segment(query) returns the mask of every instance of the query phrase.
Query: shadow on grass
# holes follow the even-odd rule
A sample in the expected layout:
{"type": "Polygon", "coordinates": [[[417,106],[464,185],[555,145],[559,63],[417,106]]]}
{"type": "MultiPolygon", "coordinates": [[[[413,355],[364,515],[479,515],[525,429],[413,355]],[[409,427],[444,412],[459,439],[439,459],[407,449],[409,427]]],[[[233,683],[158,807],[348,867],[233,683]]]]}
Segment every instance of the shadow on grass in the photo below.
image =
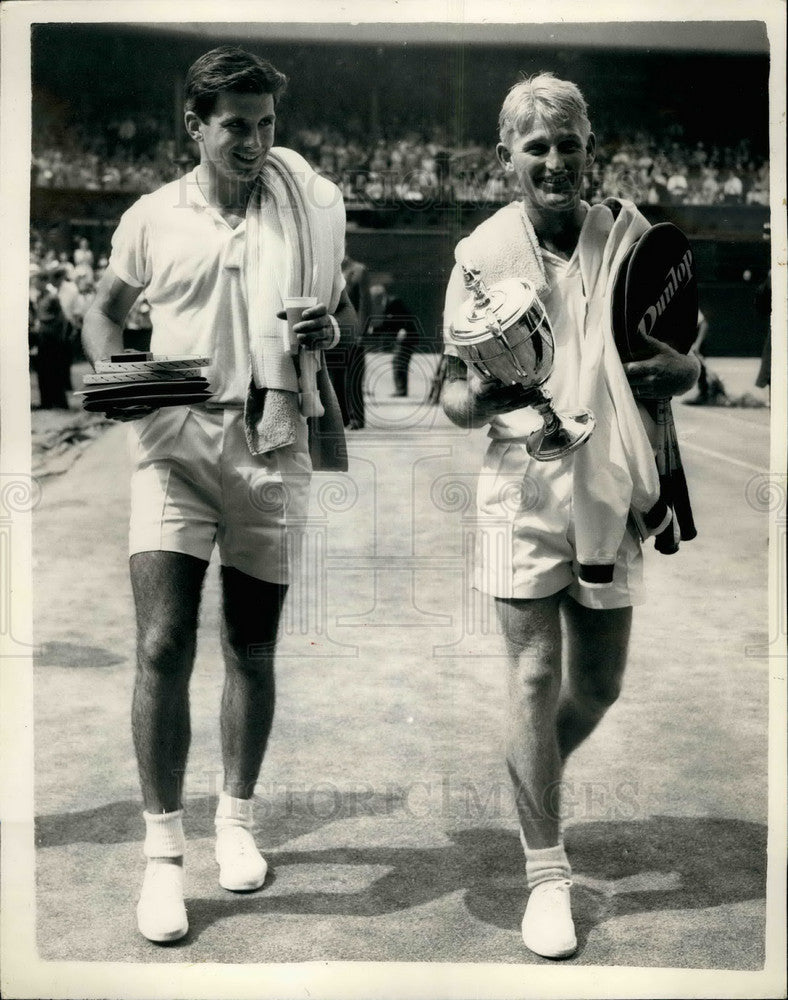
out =
{"type": "MultiPolygon", "coordinates": [[[[314,798],[295,792],[266,803],[268,814],[260,824],[265,833],[261,839],[271,871],[265,888],[273,887],[275,871],[287,885],[287,868],[302,866],[348,866],[348,880],[357,886],[361,868],[377,867],[376,875],[357,892],[339,884],[340,891],[299,891],[277,894],[262,892],[216,899],[190,898],[188,904],[191,929],[186,943],[194,942],[209,926],[226,918],[255,913],[263,914],[371,917],[406,911],[462,890],[467,911],[479,921],[509,931],[518,932],[526,897],[522,851],[515,831],[479,827],[446,831],[452,843],[435,847],[341,847],[291,851],[279,847],[339,820],[400,814],[403,802],[398,794],[368,793],[339,794],[330,816],[316,814],[314,798]]],[[[660,911],[708,908],[765,898],[766,826],[737,819],[655,816],[641,820],[581,823],[566,830],[566,845],[574,870],[573,906],[579,941],[578,958],[593,928],[611,918],[660,911]]],[[[35,826],[38,847],[55,847],[80,842],[107,844],[140,841],[143,834],[139,803],[119,802],[86,812],[40,817],[35,826]]],[[[211,837],[216,798],[207,796],[189,801],[185,823],[187,838],[211,837]]]]}
{"type": "MultiPolygon", "coordinates": [[[[370,791],[337,793],[328,800],[307,792],[289,791],[275,796],[269,800],[256,800],[255,814],[259,828],[265,831],[264,842],[268,850],[334,822],[362,816],[385,816],[393,814],[402,808],[403,794],[398,792],[374,792],[370,791]]],[[[144,834],[141,803],[137,801],[121,801],[78,812],[39,816],[35,819],[36,846],[43,848],[55,847],[78,843],[115,844],[141,842],[144,834]]],[[[183,828],[188,840],[214,836],[214,817],[218,800],[216,796],[187,797],[183,828]]]]}
{"type": "MultiPolygon", "coordinates": [[[[613,917],[658,911],[714,907],[765,897],[766,827],[739,820],[655,816],[643,821],[590,823],[575,827],[567,832],[567,849],[576,875],[573,899],[580,954],[593,927],[613,917]]],[[[495,829],[468,829],[451,832],[452,845],[433,848],[338,848],[314,851],[268,852],[270,866],[282,873],[287,865],[380,866],[389,870],[358,893],[291,893],[287,895],[224,900],[192,899],[189,904],[193,939],[214,922],[228,916],[250,912],[354,917],[383,915],[423,905],[461,889],[469,912],[478,920],[505,930],[519,931],[526,897],[522,852],[516,834],[495,829]]]]}
{"type": "Polygon", "coordinates": [[[88,646],[68,642],[56,641],[42,643],[34,652],[34,667],[93,668],[102,668],[114,666],[128,662],[128,657],[118,655],[100,647],[88,646]]]}

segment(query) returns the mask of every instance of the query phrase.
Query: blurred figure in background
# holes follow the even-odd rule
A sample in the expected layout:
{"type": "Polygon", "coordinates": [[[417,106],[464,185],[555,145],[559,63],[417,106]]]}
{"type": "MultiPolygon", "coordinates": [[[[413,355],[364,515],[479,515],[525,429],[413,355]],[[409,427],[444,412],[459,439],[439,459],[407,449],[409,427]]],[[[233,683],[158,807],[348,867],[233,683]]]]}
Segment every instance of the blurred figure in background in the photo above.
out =
{"type": "Polygon", "coordinates": [[[376,284],[370,288],[371,314],[369,325],[370,332],[378,335],[383,334],[394,337],[393,347],[392,370],[394,388],[393,397],[406,397],[408,393],[408,380],[410,361],[419,339],[418,322],[400,298],[389,294],[387,287],[382,284],[376,284]]]}
{"type": "Polygon", "coordinates": [[[347,426],[351,429],[360,429],[364,427],[365,419],[364,398],[365,354],[364,338],[370,311],[369,275],[365,266],[346,255],[342,265],[348,296],[356,311],[358,318],[355,343],[351,345],[349,352],[347,389],[348,403],[348,415],[347,426]]]}
{"type": "Polygon", "coordinates": [[[81,316],[85,314],[80,311],[80,290],[74,278],[73,273],[66,272],[58,283],[58,297],[67,325],[67,338],[70,344],[75,340],[76,333],[81,327],[81,316]]]}
{"type": "Polygon", "coordinates": [[[355,309],[358,317],[354,342],[348,347],[338,347],[324,352],[325,361],[334,386],[345,426],[352,430],[363,429],[365,422],[364,392],[365,352],[364,336],[370,311],[370,290],[368,273],[366,267],[346,254],[342,263],[342,271],[345,278],[348,297],[355,309]]]}
{"type": "Polygon", "coordinates": [[[76,269],[89,267],[92,274],[94,262],[94,256],[89,243],[88,239],[84,237],[80,237],[76,248],[73,255],[73,261],[76,269]]]}
{"type": "Polygon", "coordinates": [[[85,315],[93,301],[95,294],[95,288],[92,278],[85,274],[81,274],[76,277],[76,283],[78,294],[72,308],[73,324],[75,333],[72,343],[72,360],[81,355],[81,332],[85,315]]]}
{"type": "Polygon", "coordinates": [[[666,188],[672,204],[682,204],[686,199],[688,191],[688,186],[687,169],[681,165],[675,171],[667,180],[666,188]]]}
{"type": "Polygon", "coordinates": [[[697,357],[701,364],[701,368],[697,383],[698,393],[693,397],[682,401],[689,405],[715,405],[719,406],[730,405],[730,402],[721,379],[714,372],[709,369],[702,351],[703,345],[708,333],[709,325],[704,313],[699,308],[698,315],[696,338],[691,348],[691,352],[697,357]]]}
{"type": "Polygon", "coordinates": [[[724,204],[738,204],[742,203],[743,197],[743,184],[741,179],[733,168],[727,171],[727,176],[722,185],[722,200],[724,204]]]}
{"type": "Polygon", "coordinates": [[[38,382],[41,409],[69,409],[67,393],[70,388],[71,344],[69,338],[69,325],[62,308],[59,296],[59,288],[65,277],[65,270],[56,264],[40,270],[35,276],[36,292],[33,313],[33,334],[35,349],[35,366],[38,382]]]}
{"type": "Polygon", "coordinates": [[[73,280],[75,272],[74,266],[69,259],[67,252],[63,250],[57,253],[57,262],[64,271],[67,279],[69,280],[73,280]]]}
{"type": "MultiPolygon", "coordinates": [[[[768,325],[760,363],[759,371],[755,383],[756,387],[766,390],[766,397],[768,402],[770,388],[771,362],[771,327],[768,325]]],[[[771,300],[772,296],[771,277],[770,269],[765,279],[756,289],[754,304],[757,314],[766,318],[768,323],[771,316],[771,300]]]]}
{"type": "Polygon", "coordinates": [[[99,257],[96,267],[94,278],[95,285],[97,285],[106,270],[108,263],[108,258],[104,255],[99,257]]]}
{"type": "Polygon", "coordinates": [[[31,254],[29,274],[28,323],[28,341],[29,363],[31,370],[35,370],[37,354],[37,340],[36,327],[37,323],[36,312],[36,305],[40,292],[38,278],[40,267],[33,259],[31,254]]]}

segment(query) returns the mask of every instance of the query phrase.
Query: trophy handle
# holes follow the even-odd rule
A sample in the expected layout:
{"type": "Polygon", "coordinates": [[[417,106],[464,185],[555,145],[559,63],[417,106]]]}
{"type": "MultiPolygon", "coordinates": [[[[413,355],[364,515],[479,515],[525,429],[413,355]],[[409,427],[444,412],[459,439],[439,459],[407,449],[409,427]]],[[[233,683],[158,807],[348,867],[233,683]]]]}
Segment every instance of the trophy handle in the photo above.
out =
{"type": "Polygon", "coordinates": [[[582,408],[571,414],[557,413],[552,404],[552,397],[548,390],[537,387],[533,390],[534,398],[529,404],[539,413],[543,420],[543,427],[528,436],[526,446],[529,455],[539,461],[549,461],[558,459],[582,446],[592,434],[595,426],[595,419],[590,410],[582,408]]]}

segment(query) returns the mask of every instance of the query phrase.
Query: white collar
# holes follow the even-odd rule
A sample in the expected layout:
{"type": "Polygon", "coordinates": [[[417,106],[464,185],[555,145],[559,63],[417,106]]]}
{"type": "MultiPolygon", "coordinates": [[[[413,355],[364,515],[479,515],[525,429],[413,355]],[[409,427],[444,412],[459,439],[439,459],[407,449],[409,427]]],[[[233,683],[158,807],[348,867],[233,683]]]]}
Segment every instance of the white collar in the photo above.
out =
{"type": "Polygon", "coordinates": [[[197,166],[194,169],[180,178],[185,197],[186,204],[198,211],[206,211],[210,213],[233,233],[245,232],[245,219],[235,228],[230,227],[219,210],[208,201],[199,183],[197,176],[197,166]]]}
{"type": "Polygon", "coordinates": [[[204,195],[197,179],[197,169],[194,167],[191,171],[181,177],[179,183],[181,184],[185,198],[186,204],[196,209],[201,210],[211,209],[211,207],[204,195]]]}

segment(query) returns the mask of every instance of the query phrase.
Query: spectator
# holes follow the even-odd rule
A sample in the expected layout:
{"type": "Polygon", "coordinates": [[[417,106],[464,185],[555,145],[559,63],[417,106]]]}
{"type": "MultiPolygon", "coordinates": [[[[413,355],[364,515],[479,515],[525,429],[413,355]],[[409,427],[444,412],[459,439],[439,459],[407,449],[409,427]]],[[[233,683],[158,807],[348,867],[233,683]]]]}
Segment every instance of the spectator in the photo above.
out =
{"type": "Polygon", "coordinates": [[[96,268],[94,279],[96,286],[104,273],[108,265],[108,258],[104,255],[99,257],[96,268]]]}
{"type": "Polygon", "coordinates": [[[64,271],[67,279],[73,280],[75,271],[74,266],[71,262],[66,251],[60,251],[57,255],[57,262],[64,271]]]}
{"type": "Polygon", "coordinates": [[[704,166],[702,169],[701,180],[701,204],[712,205],[718,202],[720,195],[720,184],[717,178],[716,172],[713,168],[704,166]]]}
{"type": "Polygon", "coordinates": [[[747,205],[754,204],[766,206],[770,204],[769,176],[768,171],[768,164],[763,164],[755,173],[751,188],[747,192],[745,200],[747,205]]]}
{"type": "MultiPolygon", "coordinates": [[[[771,329],[769,325],[766,335],[762,352],[759,370],[755,383],[758,388],[764,388],[769,394],[771,379],[771,329]]],[[[766,318],[768,323],[771,316],[771,301],[772,297],[771,270],[770,270],[762,283],[757,287],[754,302],[755,310],[758,315],[766,318]]]]}
{"type": "Polygon", "coordinates": [[[73,261],[76,269],[85,266],[90,267],[91,275],[94,263],[94,256],[88,240],[84,237],[80,237],[78,241],[78,245],[74,252],[73,261]]]}
{"type": "Polygon", "coordinates": [[[73,343],[78,311],[78,301],[80,297],[80,291],[75,281],[64,269],[63,274],[57,286],[58,299],[68,328],[67,333],[69,341],[73,343]]]}
{"type": "Polygon", "coordinates": [[[376,334],[385,334],[394,337],[392,365],[394,388],[393,397],[406,397],[408,393],[408,380],[410,361],[418,341],[418,321],[409,311],[401,299],[390,295],[386,287],[380,283],[370,288],[371,312],[369,327],[376,334]]]}
{"type": "Polygon", "coordinates": [[[70,409],[66,393],[70,388],[71,345],[68,336],[68,325],[59,300],[58,289],[65,276],[65,270],[57,264],[36,272],[35,278],[37,285],[34,307],[33,328],[35,343],[35,368],[37,376],[41,409],[70,409]]]}
{"type": "Polygon", "coordinates": [[[346,291],[358,317],[354,342],[347,347],[339,346],[323,352],[336,393],[345,426],[352,430],[363,429],[365,422],[364,384],[366,354],[364,337],[370,312],[370,294],[368,273],[366,267],[346,254],[342,263],[342,271],[346,281],[346,291]]]}
{"type": "Polygon", "coordinates": [[[727,176],[723,183],[722,188],[723,203],[728,204],[732,204],[741,203],[743,198],[743,184],[741,179],[732,168],[727,171],[727,176]]]}
{"type": "Polygon", "coordinates": [[[702,348],[707,336],[709,327],[708,322],[702,311],[698,310],[696,338],[690,350],[700,360],[701,368],[697,383],[698,393],[693,397],[682,401],[689,405],[729,405],[730,401],[721,380],[708,366],[702,348]]]}
{"type": "MultiPolygon", "coordinates": [[[[81,332],[84,316],[92,302],[95,295],[95,287],[92,278],[86,274],[78,274],[75,279],[78,294],[72,306],[73,325],[78,335],[81,332]]],[[[77,335],[75,339],[77,346],[79,343],[79,336],[77,335]]]]}
{"type": "Polygon", "coordinates": [[[685,201],[689,188],[687,176],[687,171],[685,167],[679,167],[668,177],[666,188],[672,204],[681,204],[685,201]]]}

